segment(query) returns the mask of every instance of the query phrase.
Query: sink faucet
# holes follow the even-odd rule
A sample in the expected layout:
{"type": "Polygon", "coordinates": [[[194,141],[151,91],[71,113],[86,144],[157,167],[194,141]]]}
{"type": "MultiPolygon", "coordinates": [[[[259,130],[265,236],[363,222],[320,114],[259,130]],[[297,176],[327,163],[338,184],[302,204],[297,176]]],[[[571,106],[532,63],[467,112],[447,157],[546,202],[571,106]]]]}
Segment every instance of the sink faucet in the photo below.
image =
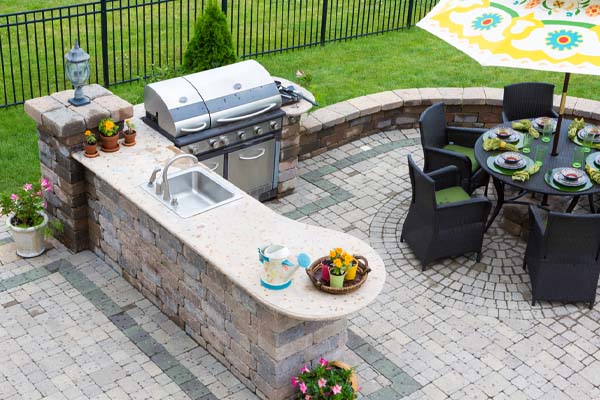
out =
{"type": "Polygon", "coordinates": [[[175,162],[181,159],[186,158],[190,158],[197,162],[199,161],[194,155],[185,153],[187,154],[182,154],[175,157],[168,161],[163,170],[162,177],[162,181],[163,201],[170,201],[171,199],[168,181],[167,177],[168,175],[168,170],[171,165],[175,162]]]}

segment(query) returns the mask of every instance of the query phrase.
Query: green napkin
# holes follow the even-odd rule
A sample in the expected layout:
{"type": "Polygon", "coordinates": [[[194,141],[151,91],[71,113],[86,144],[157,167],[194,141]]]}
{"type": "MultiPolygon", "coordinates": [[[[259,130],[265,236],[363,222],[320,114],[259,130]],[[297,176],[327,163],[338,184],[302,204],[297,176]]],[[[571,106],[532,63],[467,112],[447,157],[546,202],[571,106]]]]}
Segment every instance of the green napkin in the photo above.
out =
{"type": "Polygon", "coordinates": [[[525,170],[521,170],[516,172],[512,175],[512,179],[516,181],[519,181],[524,182],[530,179],[530,176],[536,173],[540,170],[541,166],[541,164],[534,164],[529,168],[525,170]]]}
{"type": "Polygon", "coordinates": [[[485,151],[497,150],[501,150],[518,151],[518,147],[516,145],[507,143],[503,141],[498,138],[485,138],[482,144],[485,151]]]}
{"type": "Polygon", "coordinates": [[[523,119],[523,120],[513,122],[512,127],[513,129],[526,132],[536,139],[540,136],[539,132],[534,128],[531,121],[527,119],[523,119]]]}
{"type": "Polygon", "coordinates": [[[583,118],[575,118],[573,122],[571,124],[568,129],[568,135],[569,139],[574,140],[574,139],[579,131],[585,127],[585,123],[583,118]]]}
{"type": "Polygon", "coordinates": [[[585,169],[589,176],[592,181],[598,184],[600,184],[600,171],[593,168],[588,164],[589,165],[586,165],[585,169]]]}

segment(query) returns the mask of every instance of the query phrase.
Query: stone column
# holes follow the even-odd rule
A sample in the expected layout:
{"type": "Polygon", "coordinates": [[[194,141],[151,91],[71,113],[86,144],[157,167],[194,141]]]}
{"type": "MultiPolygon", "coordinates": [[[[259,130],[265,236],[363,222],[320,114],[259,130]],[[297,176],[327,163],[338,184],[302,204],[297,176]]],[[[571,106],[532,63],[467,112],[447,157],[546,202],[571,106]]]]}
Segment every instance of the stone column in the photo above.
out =
{"type": "Polygon", "coordinates": [[[85,106],[75,107],[68,103],[68,99],[73,97],[73,89],[26,101],[24,107],[26,113],[37,123],[38,143],[42,177],[46,178],[54,185],[54,192],[46,195],[48,213],[63,222],[64,231],[58,235],[58,239],[73,251],[77,252],[88,248],[88,230],[86,189],[84,168],[71,157],[71,152],[81,150],[83,142],[83,132],[88,129],[97,134],[97,126],[101,119],[111,117],[118,122],[131,117],[133,113],[133,106],[101,86],[96,84],[83,87],[84,94],[90,98],[91,103],[85,106]]]}

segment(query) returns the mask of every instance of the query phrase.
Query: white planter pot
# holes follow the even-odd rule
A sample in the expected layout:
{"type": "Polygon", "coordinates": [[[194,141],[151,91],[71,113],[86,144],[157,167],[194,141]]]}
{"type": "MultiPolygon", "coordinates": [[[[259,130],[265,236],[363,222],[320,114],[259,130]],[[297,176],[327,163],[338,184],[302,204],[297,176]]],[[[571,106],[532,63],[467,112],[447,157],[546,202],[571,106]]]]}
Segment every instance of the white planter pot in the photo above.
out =
{"type": "Polygon", "coordinates": [[[41,230],[48,225],[48,218],[46,214],[42,212],[40,212],[44,219],[40,225],[28,228],[22,228],[11,225],[12,215],[9,216],[6,222],[16,245],[16,254],[24,258],[29,258],[41,255],[45,250],[44,236],[41,230]]]}

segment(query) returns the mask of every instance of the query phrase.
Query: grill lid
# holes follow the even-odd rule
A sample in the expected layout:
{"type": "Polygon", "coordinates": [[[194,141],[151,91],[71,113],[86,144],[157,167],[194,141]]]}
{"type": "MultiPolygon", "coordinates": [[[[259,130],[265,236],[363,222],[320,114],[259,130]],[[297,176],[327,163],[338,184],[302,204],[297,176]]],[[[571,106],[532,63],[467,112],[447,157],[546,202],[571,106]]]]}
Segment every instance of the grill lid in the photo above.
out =
{"type": "Polygon", "coordinates": [[[144,92],[146,115],[171,136],[176,137],[251,118],[281,107],[281,96],[273,79],[265,68],[253,59],[218,68],[147,85],[144,92]]]}

